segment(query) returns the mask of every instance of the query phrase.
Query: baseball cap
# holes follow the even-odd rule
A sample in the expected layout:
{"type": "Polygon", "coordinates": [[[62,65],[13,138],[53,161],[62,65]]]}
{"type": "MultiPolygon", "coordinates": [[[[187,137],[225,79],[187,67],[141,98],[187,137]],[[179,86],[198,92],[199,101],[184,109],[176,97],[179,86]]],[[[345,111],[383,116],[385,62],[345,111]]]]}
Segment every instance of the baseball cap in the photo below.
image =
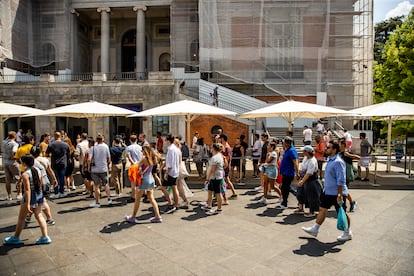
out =
{"type": "Polygon", "coordinates": [[[305,151],[309,153],[313,153],[314,151],[313,147],[309,145],[307,145],[303,147],[303,151],[305,152],[305,151]]]}

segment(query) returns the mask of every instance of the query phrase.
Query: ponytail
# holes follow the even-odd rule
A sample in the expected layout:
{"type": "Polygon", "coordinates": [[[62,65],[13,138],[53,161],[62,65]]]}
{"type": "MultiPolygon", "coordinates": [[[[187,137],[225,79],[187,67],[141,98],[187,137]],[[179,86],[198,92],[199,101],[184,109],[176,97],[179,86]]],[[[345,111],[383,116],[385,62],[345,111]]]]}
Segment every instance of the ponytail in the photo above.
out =
{"type": "Polygon", "coordinates": [[[30,169],[32,174],[32,182],[33,180],[34,187],[36,194],[39,194],[41,192],[41,188],[39,175],[37,169],[35,167],[31,167],[30,169]]]}

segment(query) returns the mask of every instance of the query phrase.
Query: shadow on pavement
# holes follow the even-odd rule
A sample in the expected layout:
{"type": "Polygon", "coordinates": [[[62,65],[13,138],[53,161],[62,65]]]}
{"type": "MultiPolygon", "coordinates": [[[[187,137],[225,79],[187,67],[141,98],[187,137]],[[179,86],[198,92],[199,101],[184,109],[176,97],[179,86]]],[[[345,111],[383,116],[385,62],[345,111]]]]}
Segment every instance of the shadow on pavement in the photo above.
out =
{"type": "Polygon", "coordinates": [[[283,218],[283,221],[281,221],[275,222],[282,225],[293,225],[304,222],[311,221],[315,220],[315,217],[310,217],[308,218],[306,217],[302,214],[289,214],[283,218]]]}
{"type": "Polygon", "coordinates": [[[194,213],[186,217],[183,217],[181,218],[182,220],[193,221],[204,218],[208,216],[205,211],[200,208],[202,207],[196,207],[191,210],[187,210],[188,213],[192,212],[194,213]]]}
{"type": "Polygon", "coordinates": [[[75,207],[71,209],[65,210],[61,210],[56,213],[60,214],[72,213],[77,212],[84,211],[88,209],[92,209],[91,208],[87,206],[88,207],[75,207]]]}
{"type": "Polygon", "coordinates": [[[136,224],[123,221],[121,222],[115,222],[105,226],[99,231],[100,233],[109,234],[114,232],[118,232],[124,230],[122,229],[127,229],[134,226],[136,224]]]}
{"type": "Polygon", "coordinates": [[[307,243],[303,245],[301,245],[299,249],[293,250],[293,253],[299,255],[305,255],[313,257],[320,257],[326,255],[324,254],[333,253],[338,253],[343,249],[339,248],[334,248],[338,245],[344,244],[344,242],[337,242],[339,241],[328,243],[324,243],[314,238],[302,237],[299,238],[307,241],[307,243]]]}
{"type": "Polygon", "coordinates": [[[267,208],[261,213],[257,214],[257,216],[266,217],[264,216],[269,217],[276,217],[284,211],[282,210],[281,210],[274,208],[267,208]]]}

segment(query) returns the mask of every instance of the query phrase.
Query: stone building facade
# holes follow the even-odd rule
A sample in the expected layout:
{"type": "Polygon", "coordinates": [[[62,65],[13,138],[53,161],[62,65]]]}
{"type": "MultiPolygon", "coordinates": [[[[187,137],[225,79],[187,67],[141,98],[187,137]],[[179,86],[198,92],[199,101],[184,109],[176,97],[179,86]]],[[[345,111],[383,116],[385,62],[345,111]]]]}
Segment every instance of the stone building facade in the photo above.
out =
{"type": "MultiPolygon", "coordinates": [[[[198,80],[202,79],[212,83],[270,103],[293,98],[346,109],[371,104],[372,75],[372,0],[291,1],[244,1],[228,0],[202,1],[192,0],[112,1],[78,0],[7,0],[0,3],[0,100],[45,109],[90,100],[100,101],[138,111],[185,98],[203,101],[199,95],[198,80]]],[[[150,137],[157,131],[179,133],[184,136],[185,128],[184,120],[178,117],[133,119],[114,117],[99,119],[97,129],[110,137],[117,133],[146,132],[150,137]]],[[[4,124],[4,131],[21,127],[25,129],[32,128],[38,133],[65,128],[73,137],[78,133],[91,127],[84,118],[11,118],[4,124]]],[[[205,118],[200,126],[195,123],[192,129],[202,126],[211,132],[217,119],[229,130],[242,123],[237,119],[232,122],[225,118],[205,118]]],[[[237,112],[238,97],[234,97],[230,103],[220,102],[221,106],[237,112]]],[[[239,132],[251,132],[252,128],[246,125],[239,132]]]]}

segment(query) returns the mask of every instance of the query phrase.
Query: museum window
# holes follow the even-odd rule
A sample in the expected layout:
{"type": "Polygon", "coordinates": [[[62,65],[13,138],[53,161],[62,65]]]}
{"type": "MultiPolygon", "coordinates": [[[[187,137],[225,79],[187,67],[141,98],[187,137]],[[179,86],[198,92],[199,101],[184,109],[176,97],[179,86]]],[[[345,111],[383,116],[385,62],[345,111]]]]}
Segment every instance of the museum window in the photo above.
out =
{"type": "Polygon", "coordinates": [[[153,117],[152,118],[152,136],[156,136],[157,131],[161,132],[162,136],[166,136],[169,132],[169,116],[155,116],[153,117]]]}

